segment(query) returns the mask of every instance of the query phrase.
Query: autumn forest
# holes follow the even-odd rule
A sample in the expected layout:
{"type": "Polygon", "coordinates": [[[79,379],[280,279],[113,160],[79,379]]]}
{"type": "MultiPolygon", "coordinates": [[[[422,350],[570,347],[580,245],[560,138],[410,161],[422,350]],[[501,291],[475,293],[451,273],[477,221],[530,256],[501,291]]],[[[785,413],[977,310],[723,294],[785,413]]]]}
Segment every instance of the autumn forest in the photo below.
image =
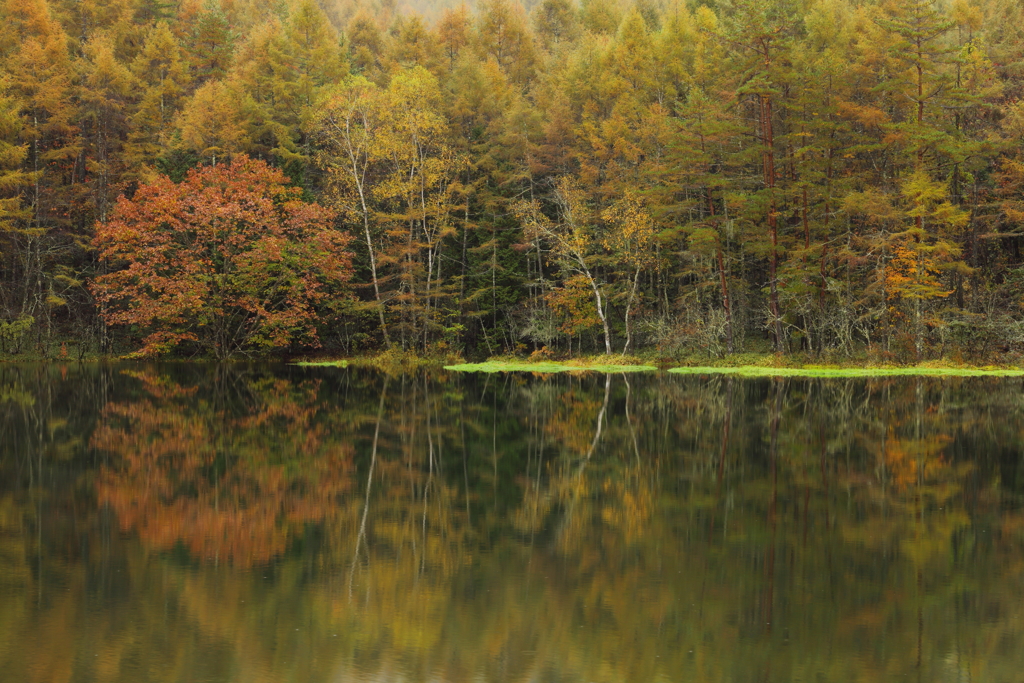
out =
{"type": "Polygon", "coordinates": [[[0,355],[178,355],[220,358],[256,354],[361,354],[390,348],[430,356],[653,354],[673,358],[752,352],[893,362],[946,358],[1016,363],[1024,350],[1024,153],[1024,6],[1014,0],[544,0],[481,0],[472,7],[376,0],[4,0],[0,44],[0,355]]]}

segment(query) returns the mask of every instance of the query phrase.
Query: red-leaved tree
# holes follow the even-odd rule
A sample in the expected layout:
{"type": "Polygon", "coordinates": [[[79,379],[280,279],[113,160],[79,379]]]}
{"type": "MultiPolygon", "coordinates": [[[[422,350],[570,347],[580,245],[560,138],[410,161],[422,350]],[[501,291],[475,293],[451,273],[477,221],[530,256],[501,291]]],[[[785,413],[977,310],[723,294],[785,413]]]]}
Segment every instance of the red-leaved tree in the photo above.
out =
{"type": "Polygon", "coordinates": [[[319,316],[347,300],[346,285],[352,273],[348,235],[333,228],[333,213],[321,206],[300,201],[298,188],[288,187],[283,173],[244,155],[227,164],[193,170],[179,185],[166,178],[139,188],[132,199],[120,198],[109,223],[98,225],[94,244],[112,272],[95,278],[92,286],[107,324],[129,326],[143,338],[138,355],[163,354],[182,344],[201,347],[221,359],[240,352],[302,344],[317,346],[316,324],[319,316]]]}

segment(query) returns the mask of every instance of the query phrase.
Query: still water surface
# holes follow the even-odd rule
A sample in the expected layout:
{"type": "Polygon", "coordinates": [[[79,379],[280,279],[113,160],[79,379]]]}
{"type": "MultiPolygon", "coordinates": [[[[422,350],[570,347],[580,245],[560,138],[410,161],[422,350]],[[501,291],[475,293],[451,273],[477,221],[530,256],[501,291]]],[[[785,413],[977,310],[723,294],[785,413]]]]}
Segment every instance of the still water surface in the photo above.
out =
{"type": "Polygon", "coordinates": [[[651,375],[472,376],[432,372],[391,376],[362,369],[191,365],[0,366],[0,680],[13,682],[557,682],[1022,681],[1024,654],[1024,381],[1000,378],[847,380],[761,379],[651,375]]]}

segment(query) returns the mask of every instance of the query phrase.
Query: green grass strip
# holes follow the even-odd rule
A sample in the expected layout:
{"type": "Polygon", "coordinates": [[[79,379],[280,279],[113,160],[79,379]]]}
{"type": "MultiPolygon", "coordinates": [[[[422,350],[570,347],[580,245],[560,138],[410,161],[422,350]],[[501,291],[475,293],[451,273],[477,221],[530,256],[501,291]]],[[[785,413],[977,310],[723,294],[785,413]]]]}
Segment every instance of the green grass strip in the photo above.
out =
{"type": "Polygon", "coordinates": [[[794,368],[751,366],[737,367],[679,367],[670,369],[669,372],[680,374],[727,374],[745,377],[827,377],[842,378],[908,376],[959,377],[977,377],[981,376],[1010,377],[1024,376],[1024,369],[974,368],[907,367],[893,368],[838,368],[816,367],[794,368]]]}
{"type": "Polygon", "coordinates": [[[489,361],[482,363],[468,363],[444,366],[446,370],[461,372],[480,372],[484,373],[505,372],[523,372],[546,373],[569,372],[589,372],[612,373],[656,371],[657,367],[646,365],[625,365],[599,364],[577,365],[555,362],[519,362],[489,361]]]}

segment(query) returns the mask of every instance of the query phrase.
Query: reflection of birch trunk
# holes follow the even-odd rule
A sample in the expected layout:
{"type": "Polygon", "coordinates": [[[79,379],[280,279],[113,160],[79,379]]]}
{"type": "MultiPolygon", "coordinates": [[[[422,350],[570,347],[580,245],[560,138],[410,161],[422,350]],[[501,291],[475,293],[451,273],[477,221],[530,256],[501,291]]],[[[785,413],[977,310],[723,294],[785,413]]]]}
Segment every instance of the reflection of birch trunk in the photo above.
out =
{"type": "Polygon", "coordinates": [[[366,534],[366,525],[372,485],[372,480],[375,468],[380,429],[382,419],[388,381],[386,377],[382,391],[377,415],[374,435],[371,452],[371,461],[367,479],[365,499],[358,535],[349,574],[348,591],[350,600],[352,595],[352,584],[361,546],[366,534]]]}
{"type": "Polygon", "coordinates": [[[631,390],[631,386],[625,373],[621,373],[626,386],[627,393],[625,407],[626,418],[632,440],[634,453],[639,468],[641,464],[641,461],[636,433],[631,417],[630,408],[631,390]]]}
{"type": "MultiPolygon", "coordinates": [[[[419,569],[420,574],[425,568],[425,556],[428,548],[427,537],[427,525],[429,492],[434,482],[435,468],[435,456],[434,443],[431,432],[430,407],[429,392],[425,386],[424,395],[424,408],[426,419],[426,428],[428,443],[428,477],[423,489],[423,505],[421,526],[422,542],[422,551],[420,556],[419,569]]],[[[438,465],[440,469],[440,438],[438,444],[438,465]]]]}
{"type": "Polygon", "coordinates": [[[606,379],[604,397],[603,403],[598,415],[594,438],[592,442],[585,458],[579,469],[577,477],[581,475],[583,469],[592,456],[600,439],[602,433],[604,420],[609,401],[611,374],[606,374],[606,379]]]}
{"type": "Polygon", "coordinates": [[[558,536],[562,535],[572,518],[576,504],[579,498],[579,484],[586,466],[592,456],[601,437],[605,416],[609,402],[611,374],[606,374],[605,390],[603,403],[598,415],[594,437],[586,454],[575,473],[573,491],[573,498],[559,531],[558,536]]]}
{"type": "Polygon", "coordinates": [[[922,455],[923,449],[921,445],[922,439],[922,425],[923,405],[922,382],[919,377],[915,381],[915,425],[914,432],[915,464],[917,488],[915,495],[916,508],[914,516],[919,516],[920,522],[924,523],[924,507],[921,493],[923,485],[923,460],[922,455]]]}
{"type": "Polygon", "coordinates": [[[724,475],[724,467],[730,440],[730,434],[732,417],[733,397],[733,378],[729,377],[726,381],[727,392],[726,405],[726,411],[723,424],[722,440],[717,477],[718,492],[720,496],[724,475]]]}

